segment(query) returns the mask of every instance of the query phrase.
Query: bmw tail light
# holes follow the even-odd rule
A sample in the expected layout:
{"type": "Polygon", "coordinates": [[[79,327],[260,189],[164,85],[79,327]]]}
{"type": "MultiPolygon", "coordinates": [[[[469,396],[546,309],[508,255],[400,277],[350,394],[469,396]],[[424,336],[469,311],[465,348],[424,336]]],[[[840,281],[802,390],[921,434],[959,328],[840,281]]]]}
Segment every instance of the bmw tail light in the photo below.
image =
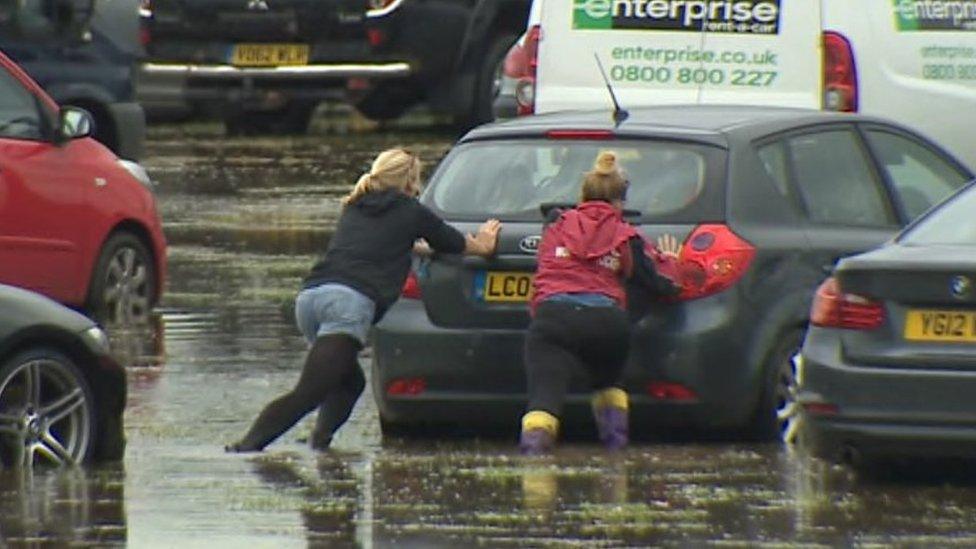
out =
{"type": "Polygon", "coordinates": [[[422,294],[418,279],[413,271],[410,271],[401,291],[401,297],[407,299],[422,299],[422,294]]]}
{"type": "Polygon", "coordinates": [[[723,224],[705,224],[697,227],[686,239],[680,252],[681,259],[679,269],[684,288],[678,298],[680,300],[692,300],[719,293],[733,286],[749,268],[755,255],[755,248],[748,242],[736,235],[730,228],[723,224]]]}
{"type": "Polygon", "coordinates": [[[538,62],[538,47],[541,35],[541,27],[537,25],[528,29],[509,51],[504,61],[503,70],[503,75],[516,81],[515,92],[517,107],[517,114],[521,116],[534,113],[535,107],[536,78],[538,62]]]}
{"type": "Polygon", "coordinates": [[[841,34],[829,31],[823,33],[823,106],[825,110],[845,112],[858,112],[858,84],[853,52],[849,41],[841,34]]]}
{"type": "Polygon", "coordinates": [[[878,327],[883,323],[885,315],[881,304],[862,296],[843,292],[837,279],[832,276],[823,282],[817,290],[812,304],[810,316],[810,323],[816,326],[849,329],[857,329],[870,330],[878,327]]]}

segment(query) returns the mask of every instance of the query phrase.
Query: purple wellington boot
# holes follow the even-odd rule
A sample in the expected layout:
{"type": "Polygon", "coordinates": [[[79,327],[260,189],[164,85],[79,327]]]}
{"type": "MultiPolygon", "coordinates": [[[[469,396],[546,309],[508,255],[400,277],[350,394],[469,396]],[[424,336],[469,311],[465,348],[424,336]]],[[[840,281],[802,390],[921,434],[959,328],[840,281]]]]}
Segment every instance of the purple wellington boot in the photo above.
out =
{"type": "Polygon", "coordinates": [[[614,406],[605,406],[594,410],[594,416],[598,430],[599,438],[608,450],[619,450],[625,447],[628,443],[629,438],[628,417],[628,410],[614,406]]]}
{"type": "Polygon", "coordinates": [[[522,454],[527,455],[534,456],[547,454],[551,452],[554,446],[554,438],[548,430],[544,429],[533,429],[521,432],[519,443],[519,447],[522,454]]]}

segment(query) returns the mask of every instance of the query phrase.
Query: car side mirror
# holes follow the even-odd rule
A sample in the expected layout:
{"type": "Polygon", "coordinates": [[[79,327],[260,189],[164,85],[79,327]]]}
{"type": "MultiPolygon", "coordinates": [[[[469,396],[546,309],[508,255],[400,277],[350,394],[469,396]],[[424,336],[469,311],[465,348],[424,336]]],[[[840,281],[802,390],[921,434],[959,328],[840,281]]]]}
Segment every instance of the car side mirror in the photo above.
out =
{"type": "Polygon", "coordinates": [[[86,111],[80,108],[67,106],[60,109],[58,120],[58,142],[62,143],[71,140],[91,136],[94,132],[94,121],[91,115],[86,111]]]}

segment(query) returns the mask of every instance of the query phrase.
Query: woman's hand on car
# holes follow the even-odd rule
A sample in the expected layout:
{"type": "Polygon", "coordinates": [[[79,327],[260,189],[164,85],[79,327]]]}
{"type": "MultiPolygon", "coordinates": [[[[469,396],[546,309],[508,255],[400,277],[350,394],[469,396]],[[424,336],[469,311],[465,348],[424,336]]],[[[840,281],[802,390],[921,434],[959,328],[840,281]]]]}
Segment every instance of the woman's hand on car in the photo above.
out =
{"type": "Polygon", "coordinates": [[[661,255],[675,260],[679,258],[681,246],[676,237],[670,234],[665,234],[657,238],[657,249],[661,255]]]}
{"type": "Polygon", "coordinates": [[[494,254],[497,248],[498,236],[501,229],[501,223],[496,219],[489,219],[480,226],[477,233],[466,235],[466,244],[465,253],[473,255],[478,255],[488,257],[494,254]]]}

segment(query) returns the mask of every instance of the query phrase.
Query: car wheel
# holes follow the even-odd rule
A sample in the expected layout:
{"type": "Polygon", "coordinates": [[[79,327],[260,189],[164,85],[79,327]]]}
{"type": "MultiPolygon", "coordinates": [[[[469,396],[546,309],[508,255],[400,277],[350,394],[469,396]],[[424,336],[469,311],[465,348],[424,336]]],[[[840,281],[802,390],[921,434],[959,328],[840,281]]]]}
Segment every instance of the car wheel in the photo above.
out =
{"type": "Polygon", "coordinates": [[[465,119],[459,121],[459,125],[468,128],[493,120],[493,105],[500,91],[501,80],[503,71],[505,56],[518,37],[512,34],[505,34],[495,39],[486,50],[478,74],[475,91],[475,95],[470,112],[465,119]]]}
{"type": "Polygon", "coordinates": [[[143,242],[133,234],[123,232],[111,236],[103,247],[94,271],[88,298],[87,308],[96,319],[107,324],[142,324],[148,322],[156,294],[157,276],[153,259],[143,242]]]}
{"type": "Polygon", "coordinates": [[[91,457],[96,427],[92,393],[84,376],[71,359],[56,350],[42,347],[22,352],[3,363],[0,369],[0,451],[0,457],[6,466],[31,467],[44,464],[60,466],[82,463],[91,457]]]}
{"type": "Polygon", "coordinates": [[[799,352],[803,339],[803,332],[798,330],[777,339],[777,343],[769,354],[763,369],[765,382],[763,387],[761,400],[753,423],[755,437],[764,440],[778,439],[788,442],[794,442],[798,433],[798,411],[796,402],[797,386],[796,376],[799,352]]]}

